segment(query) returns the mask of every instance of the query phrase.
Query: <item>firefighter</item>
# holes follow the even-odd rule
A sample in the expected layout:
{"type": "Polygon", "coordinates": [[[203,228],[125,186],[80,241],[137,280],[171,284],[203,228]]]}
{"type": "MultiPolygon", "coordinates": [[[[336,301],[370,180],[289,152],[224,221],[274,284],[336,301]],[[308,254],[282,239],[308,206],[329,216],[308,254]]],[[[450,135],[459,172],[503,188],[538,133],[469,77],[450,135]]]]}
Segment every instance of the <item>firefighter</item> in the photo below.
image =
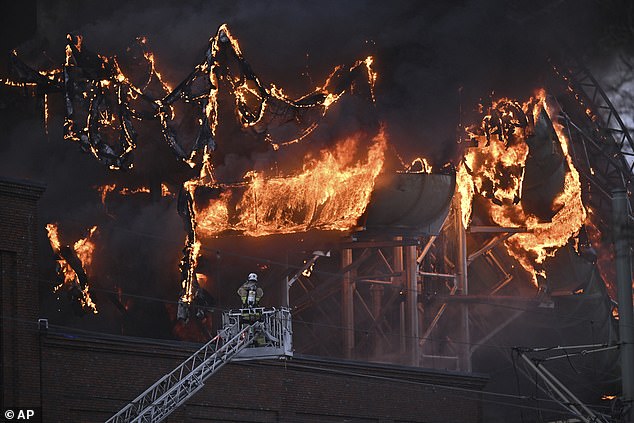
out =
{"type": "Polygon", "coordinates": [[[263,290],[257,286],[257,274],[253,273],[250,273],[246,282],[238,289],[237,293],[241,298],[243,306],[250,308],[259,306],[259,301],[263,295],[263,290]]]}

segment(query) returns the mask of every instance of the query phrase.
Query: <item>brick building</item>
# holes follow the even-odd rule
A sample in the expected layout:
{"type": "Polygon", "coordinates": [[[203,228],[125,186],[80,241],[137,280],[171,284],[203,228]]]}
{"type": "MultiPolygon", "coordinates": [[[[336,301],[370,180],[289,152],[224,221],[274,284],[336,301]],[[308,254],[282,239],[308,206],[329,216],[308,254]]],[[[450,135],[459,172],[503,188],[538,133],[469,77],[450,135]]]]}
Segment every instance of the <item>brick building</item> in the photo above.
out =
{"type": "MultiPolygon", "coordinates": [[[[1,324],[2,398],[4,406],[42,407],[43,422],[76,422],[103,421],[192,353],[197,346],[179,342],[87,333],[51,327],[47,330],[38,327],[39,308],[36,261],[36,233],[41,229],[37,223],[37,200],[44,190],[42,185],[0,178],[0,238],[1,324]]],[[[175,422],[239,422],[477,422],[482,420],[480,391],[487,381],[486,377],[408,367],[303,356],[286,361],[261,361],[230,363],[211,378],[203,389],[167,420],[175,422]]]]}
{"type": "Polygon", "coordinates": [[[2,363],[0,377],[3,404],[14,406],[32,407],[40,405],[40,350],[37,324],[39,309],[39,292],[36,262],[37,201],[44,190],[45,186],[2,178],[0,184],[0,301],[2,307],[0,322],[1,343],[0,356],[2,363]]]}

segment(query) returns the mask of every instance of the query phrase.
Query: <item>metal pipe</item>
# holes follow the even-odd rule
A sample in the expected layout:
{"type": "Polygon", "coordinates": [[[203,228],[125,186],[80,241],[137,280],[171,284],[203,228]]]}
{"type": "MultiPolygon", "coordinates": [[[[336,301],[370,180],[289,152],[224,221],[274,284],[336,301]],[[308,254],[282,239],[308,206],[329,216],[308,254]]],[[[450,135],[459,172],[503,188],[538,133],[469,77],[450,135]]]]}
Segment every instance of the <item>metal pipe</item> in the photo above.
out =
{"type": "Polygon", "coordinates": [[[577,407],[576,404],[570,403],[570,399],[543,373],[541,368],[534,364],[532,360],[529,357],[522,353],[520,353],[520,356],[536,374],[540,376],[553,392],[559,397],[561,401],[559,401],[560,405],[575,415],[585,423],[590,423],[589,421],[577,407]]]}
{"type": "Polygon", "coordinates": [[[470,354],[472,355],[476,350],[487,342],[491,339],[515,320],[525,312],[523,311],[517,311],[506,320],[500,324],[494,329],[490,331],[482,338],[476,343],[470,347],[470,354]]]}
{"type": "MultiPolygon", "coordinates": [[[[372,279],[377,280],[381,280],[381,278],[390,278],[403,276],[401,272],[397,272],[399,273],[387,273],[381,274],[375,273],[377,274],[372,274],[372,279]]],[[[360,276],[355,279],[356,282],[367,280],[371,280],[369,278],[362,276],[360,276]]],[[[389,283],[391,283],[391,281],[382,280],[382,282],[389,283]]]]}
{"type": "MultiPolygon", "coordinates": [[[[371,299],[372,305],[373,325],[375,325],[381,314],[383,295],[384,288],[381,285],[373,284],[370,288],[371,299]]],[[[375,357],[378,357],[382,352],[382,348],[381,340],[379,336],[379,331],[375,331],[373,335],[373,352],[375,357]]],[[[380,327],[377,323],[377,328],[381,329],[380,327]]]]}
{"type": "Polygon", "coordinates": [[[508,227],[490,226],[478,225],[480,226],[472,225],[469,229],[469,233],[522,233],[529,232],[526,227],[508,227]]]}
{"type": "MultiPolygon", "coordinates": [[[[458,295],[468,295],[468,279],[467,270],[468,262],[466,232],[462,219],[460,196],[459,194],[454,197],[454,219],[456,231],[457,245],[456,268],[456,277],[457,291],[458,295]]],[[[459,367],[461,371],[471,372],[470,342],[469,325],[469,307],[466,303],[461,305],[460,332],[459,360],[459,367]]]]}
{"type": "MultiPolygon", "coordinates": [[[[394,284],[398,286],[401,291],[404,289],[403,276],[404,265],[403,264],[403,249],[402,245],[403,241],[402,237],[398,236],[394,238],[394,241],[401,243],[393,248],[393,271],[397,273],[401,272],[401,276],[392,278],[394,284]]],[[[400,348],[402,353],[405,353],[406,349],[406,330],[405,305],[402,301],[400,304],[400,348]]]]}
{"type": "Polygon", "coordinates": [[[418,354],[419,324],[418,311],[418,283],[417,272],[418,268],[416,246],[407,246],[405,249],[405,261],[407,269],[407,284],[408,288],[407,299],[407,322],[409,342],[410,362],[411,366],[417,366],[419,358],[418,354]]]}
{"type": "Polygon", "coordinates": [[[420,265],[422,262],[424,258],[433,244],[437,237],[436,235],[432,235],[421,252],[416,261],[420,265]]]}
{"type": "Polygon", "coordinates": [[[542,363],[535,365],[558,386],[564,393],[568,395],[569,399],[573,400],[575,406],[579,405],[587,414],[587,415],[591,417],[593,422],[596,421],[601,421],[604,419],[600,419],[600,417],[596,416],[595,412],[588,407],[583,403],[562,383],[547,369],[545,367],[542,363]],[[600,420],[597,420],[598,417],[600,420]]]}
{"type": "Polygon", "coordinates": [[[452,274],[444,274],[440,273],[428,272],[419,271],[418,274],[422,276],[431,276],[443,278],[455,279],[456,277],[456,275],[452,274]]]}
{"type": "MultiPolygon", "coordinates": [[[[454,217],[455,221],[457,245],[456,269],[456,278],[459,295],[468,295],[467,276],[467,257],[466,232],[463,225],[461,209],[459,201],[454,201],[455,206],[454,217]]],[[[459,195],[455,197],[459,199],[459,195]]]]}
{"type": "MultiPolygon", "coordinates": [[[[442,316],[447,306],[447,302],[444,302],[439,309],[437,313],[427,329],[426,330],[421,339],[419,344],[422,349],[429,338],[430,335],[433,330],[442,316]]],[[[450,295],[454,295],[456,291],[456,285],[450,290],[450,295]]]]}
{"type": "Polygon", "coordinates": [[[534,348],[530,348],[529,352],[542,352],[547,351],[547,352],[560,350],[564,350],[566,351],[580,349],[595,348],[599,348],[606,347],[609,345],[602,342],[602,344],[587,344],[568,346],[543,347],[534,348]]]}
{"type": "Polygon", "coordinates": [[[495,294],[500,290],[510,283],[513,279],[513,275],[512,274],[508,274],[505,279],[498,284],[490,293],[490,295],[494,295],[495,294]]]}
{"type": "MultiPolygon", "coordinates": [[[[612,190],[613,225],[617,288],[621,361],[622,385],[622,392],[623,402],[627,404],[633,404],[634,396],[634,317],[632,299],[631,249],[627,238],[628,208],[628,200],[625,190],[621,189],[612,190]]],[[[630,409],[628,422],[634,422],[634,411],[630,409]]]]}
{"type": "Polygon", "coordinates": [[[502,242],[505,241],[516,233],[508,233],[503,235],[492,240],[480,249],[468,256],[467,262],[470,263],[478,257],[492,249],[502,242]]]}
{"type": "Polygon", "coordinates": [[[607,351],[620,348],[617,346],[612,346],[608,347],[600,348],[593,350],[582,350],[584,351],[555,356],[551,356],[543,359],[544,362],[549,361],[565,358],[568,359],[568,358],[581,355],[581,356],[585,356],[589,354],[607,351]]]}
{"type": "Polygon", "coordinates": [[[357,279],[356,282],[364,283],[368,283],[372,285],[373,286],[378,284],[379,285],[392,285],[391,281],[387,281],[376,279],[360,278],[362,279],[357,279]]]}
{"type": "MultiPolygon", "coordinates": [[[[354,340],[354,309],[353,305],[355,286],[354,278],[352,274],[352,269],[344,273],[342,281],[342,315],[343,337],[343,344],[344,356],[347,358],[353,358],[354,340]]],[[[353,258],[353,249],[342,249],[342,268],[346,268],[352,264],[353,258]]]]}

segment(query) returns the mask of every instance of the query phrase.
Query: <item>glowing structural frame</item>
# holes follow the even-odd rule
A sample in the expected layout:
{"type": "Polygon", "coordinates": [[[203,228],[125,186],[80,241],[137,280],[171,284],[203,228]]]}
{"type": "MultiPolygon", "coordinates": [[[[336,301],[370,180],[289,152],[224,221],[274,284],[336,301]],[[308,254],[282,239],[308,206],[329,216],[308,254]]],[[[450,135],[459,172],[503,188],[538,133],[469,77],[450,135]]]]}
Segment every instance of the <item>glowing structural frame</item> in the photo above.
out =
{"type": "MultiPolygon", "coordinates": [[[[122,72],[116,56],[107,57],[92,52],[83,47],[81,36],[67,35],[66,59],[62,68],[49,71],[36,71],[19,59],[15,50],[11,56],[11,78],[4,81],[6,86],[32,88],[47,101],[48,93],[63,92],[65,104],[65,138],[79,143],[82,148],[111,169],[129,169],[132,165],[131,153],[136,147],[137,134],[133,120],[155,120],[160,123],[164,140],[178,158],[193,167],[215,149],[219,90],[227,86],[235,101],[235,111],[242,128],[260,134],[268,134],[268,128],[293,123],[304,129],[297,138],[279,143],[274,142],[269,135],[265,138],[275,147],[297,142],[317,128],[317,120],[325,114],[327,108],[353,87],[357,78],[364,75],[369,87],[368,95],[374,101],[374,84],[377,76],[372,69],[372,57],[357,61],[350,67],[337,66],[323,84],[312,92],[297,99],[288,98],[279,87],[264,85],[243,56],[237,41],[230,33],[227,25],[222,25],[210,40],[204,59],[173,89],[163,82],[155,67],[153,54],[147,49],[145,37],[137,39],[150,71],[142,88],[137,86],[122,72]],[[179,101],[195,105],[199,126],[197,138],[186,147],[179,141],[176,129],[177,121],[174,106],[179,101]],[[161,98],[153,98],[148,89],[152,80],[160,81],[161,98]],[[132,106],[133,101],[144,103],[147,111],[136,111],[132,106]],[[78,122],[85,122],[82,128],[76,129],[78,122]]],[[[45,103],[45,115],[49,111],[45,103]]]]}

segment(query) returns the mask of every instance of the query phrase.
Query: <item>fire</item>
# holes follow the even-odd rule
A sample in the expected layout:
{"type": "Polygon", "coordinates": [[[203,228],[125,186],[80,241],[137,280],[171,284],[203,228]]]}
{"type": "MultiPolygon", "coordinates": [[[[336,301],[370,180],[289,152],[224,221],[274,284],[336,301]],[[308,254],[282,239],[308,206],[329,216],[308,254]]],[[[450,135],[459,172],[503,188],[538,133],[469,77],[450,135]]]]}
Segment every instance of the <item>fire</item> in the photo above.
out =
{"type": "Polygon", "coordinates": [[[46,227],[50,244],[53,249],[56,253],[60,251],[61,245],[59,238],[58,229],[57,225],[53,224],[47,224],[46,227]]]}
{"type": "Polygon", "coordinates": [[[474,185],[473,180],[468,172],[465,164],[463,163],[458,167],[456,175],[456,195],[460,196],[459,200],[463,225],[465,228],[469,227],[472,211],[472,204],[474,193],[474,185]]]}
{"type": "Polygon", "coordinates": [[[48,127],[49,117],[48,98],[48,94],[44,94],[43,103],[44,101],[44,118],[45,132],[48,136],[48,127]]]}
{"type": "Polygon", "coordinates": [[[162,183],[161,186],[161,196],[164,197],[171,197],[175,195],[170,191],[170,190],[168,186],[164,183],[162,183]]]}
{"type": "Polygon", "coordinates": [[[536,270],[536,266],[541,265],[547,257],[553,256],[558,248],[566,245],[571,237],[577,235],[586,218],[586,211],[582,201],[579,174],[568,151],[568,141],[559,124],[553,120],[554,128],[567,165],[563,189],[554,200],[552,207],[556,212],[550,221],[544,222],[524,210],[521,203],[525,164],[529,150],[526,140],[532,133],[533,127],[543,109],[552,121],[556,116],[546,100],[545,92],[543,90],[521,106],[505,98],[493,103],[492,113],[484,118],[482,127],[485,131],[485,135],[473,135],[481,147],[469,149],[465,156],[465,165],[458,171],[458,183],[462,192],[467,192],[462,198],[468,198],[471,189],[482,197],[489,198],[488,207],[490,218],[500,227],[526,227],[526,232],[516,234],[506,241],[509,251],[532,276],[536,284],[538,275],[544,275],[542,270],[536,270]]]}
{"type": "Polygon", "coordinates": [[[311,229],[334,230],[347,230],[354,226],[368,204],[375,180],[382,168],[386,143],[385,135],[382,130],[374,139],[364,159],[355,161],[355,157],[360,148],[360,137],[352,137],[339,142],[334,149],[321,151],[319,158],[306,157],[302,172],[294,176],[266,178],[263,173],[249,172],[245,177],[245,190],[239,202],[232,208],[230,204],[236,188],[225,190],[220,197],[201,210],[196,210],[198,232],[203,236],[210,237],[218,236],[223,231],[234,230],[249,236],[259,236],[306,231],[311,229]]]}
{"type": "MultiPolygon", "coordinates": [[[[227,90],[235,102],[234,112],[243,128],[259,134],[267,133],[269,129],[290,123],[297,124],[301,131],[294,139],[283,141],[265,137],[275,149],[302,140],[318,126],[316,122],[343,94],[364,91],[360,79],[365,78],[370,100],[375,102],[374,89],[378,74],[372,68],[374,60],[371,56],[358,60],[350,67],[336,66],[324,83],[313,91],[297,99],[289,98],[280,88],[262,82],[245,59],[237,39],[231,33],[224,23],[211,38],[203,59],[194,68],[187,78],[173,88],[166,82],[157,68],[155,56],[148,48],[146,38],[138,36],[137,41],[142,50],[147,75],[143,82],[135,83],[122,71],[119,58],[100,55],[86,50],[81,36],[68,34],[64,62],[60,68],[46,71],[36,71],[17,59],[17,53],[13,52],[13,65],[19,76],[19,82],[5,81],[5,85],[37,87],[42,93],[61,91],[64,95],[66,113],[64,123],[65,139],[78,142],[84,150],[113,170],[132,168],[131,153],[136,147],[135,120],[157,120],[160,124],[164,139],[179,159],[194,167],[194,160],[215,148],[216,131],[221,90],[227,90]],[[192,104],[199,109],[199,136],[191,146],[186,148],[180,143],[176,127],[180,124],[175,105],[179,101],[192,104]],[[146,110],[136,110],[137,103],[152,110],[152,118],[146,110]]],[[[45,120],[49,119],[47,97],[45,103],[45,120]]]]}
{"type": "MultiPolygon", "coordinates": [[[[151,193],[151,189],[149,187],[141,186],[133,188],[127,187],[122,187],[118,189],[116,184],[105,184],[94,188],[100,193],[101,203],[106,207],[106,202],[108,195],[112,192],[116,193],[123,196],[127,196],[139,194],[146,194],[151,193]]],[[[176,195],[171,192],[169,188],[165,183],[161,183],[161,197],[173,197],[176,195]]]]}
{"type": "Polygon", "coordinates": [[[132,195],[142,193],[151,193],[150,188],[141,186],[143,187],[132,188],[124,187],[118,192],[122,195],[132,195]]]}
{"type": "Polygon", "coordinates": [[[408,173],[425,173],[429,174],[433,172],[432,166],[426,158],[417,157],[419,158],[414,159],[410,165],[408,169],[408,173]]]}
{"type": "Polygon", "coordinates": [[[197,282],[195,270],[197,266],[200,253],[201,244],[200,241],[194,241],[191,247],[186,247],[186,258],[190,264],[189,267],[185,273],[185,277],[182,282],[183,293],[180,299],[183,303],[191,304],[194,298],[194,296],[198,287],[193,282],[193,280],[197,282]]]}
{"type": "Polygon", "coordinates": [[[87,276],[91,267],[95,245],[92,238],[98,227],[93,226],[86,237],[78,240],[73,244],[72,251],[76,256],[80,263],[80,269],[74,269],[69,262],[69,254],[70,246],[62,246],[59,237],[58,225],[50,223],[46,225],[49,240],[53,251],[57,254],[58,274],[64,280],[54,288],[54,292],[59,291],[62,287],[66,287],[81,305],[82,309],[90,311],[95,314],[98,313],[96,305],[91,298],[87,281],[83,280],[77,272],[80,272],[87,276]]]}
{"type": "MultiPolygon", "coordinates": [[[[199,288],[195,271],[200,250],[199,236],[216,236],[230,229],[251,236],[304,231],[311,229],[342,230],[350,229],[365,210],[377,175],[382,169],[386,142],[382,130],[366,152],[362,151],[360,136],[342,140],[334,150],[306,157],[303,170],[292,176],[266,175],[262,172],[248,172],[242,184],[222,185],[215,178],[212,155],[216,147],[219,112],[227,101],[234,101],[233,111],[242,130],[262,135],[274,150],[302,141],[318,126],[318,122],[344,94],[363,95],[368,102],[375,103],[374,87],[377,79],[372,56],[357,60],[353,66],[336,66],[322,84],[299,98],[291,98],[275,85],[262,82],[245,59],[240,45],[224,23],[210,39],[205,54],[185,79],[171,87],[160,74],[154,54],[147,49],[147,41],[143,36],[137,39],[143,54],[133,57],[135,64],[124,73],[120,64],[126,65],[125,57],[103,56],[86,49],[81,36],[67,35],[65,62],[58,69],[39,73],[14,57],[21,86],[35,86],[43,92],[62,92],[65,106],[64,139],[73,141],[111,170],[131,169],[137,135],[136,122],[153,120],[159,123],[163,139],[178,158],[193,168],[200,166],[199,175],[183,183],[179,196],[178,210],[188,231],[180,265],[183,289],[178,314],[182,311],[181,303],[189,304],[195,301],[199,288]],[[194,107],[199,131],[193,142],[182,143],[179,128],[184,120],[178,105],[186,103],[194,107]],[[209,204],[194,204],[194,192],[198,186],[210,187],[221,194],[209,204]],[[292,126],[283,140],[275,138],[273,130],[284,125],[292,126]],[[142,75],[133,71],[143,62],[142,75]]],[[[127,195],[150,191],[146,188],[123,188],[108,184],[97,188],[104,206],[109,194],[127,195]]],[[[166,185],[161,185],[161,195],[174,197],[166,185]]],[[[48,103],[44,116],[48,120],[48,103]]]]}
{"type": "MultiPolygon", "coordinates": [[[[151,51],[145,51],[144,56],[150,66],[150,71],[148,74],[148,78],[146,82],[140,91],[143,93],[150,84],[155,77],[167,93],[173,90],[168,83],[164,81],[162,76],[156,69],[154,56],[151,51]]],[[[125,76],[121,73],[118,73],[119,81],[125,80],[125,76]]],[[[142,38],[137,40],[142,44],[146,44],[146,38],[142,38]]]]}

